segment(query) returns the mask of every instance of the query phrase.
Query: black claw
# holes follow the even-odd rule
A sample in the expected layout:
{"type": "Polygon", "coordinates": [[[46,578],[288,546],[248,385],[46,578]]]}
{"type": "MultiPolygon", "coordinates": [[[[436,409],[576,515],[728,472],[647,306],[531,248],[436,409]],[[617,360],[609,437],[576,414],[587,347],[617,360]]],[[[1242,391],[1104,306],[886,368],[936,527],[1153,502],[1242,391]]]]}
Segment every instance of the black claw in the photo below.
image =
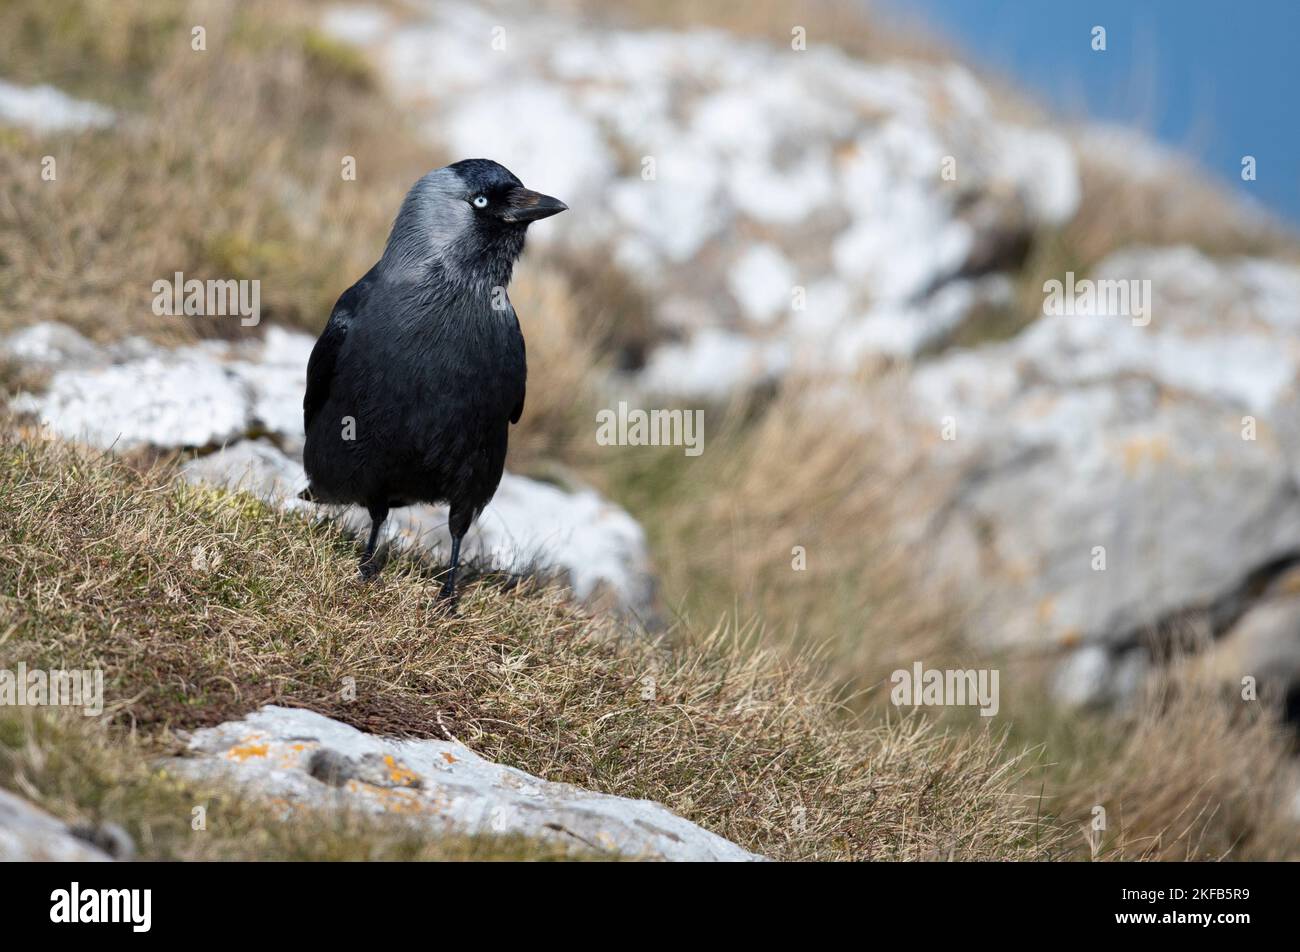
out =
{"type": "Polygon", "coordinates": [[[440,613],[450,617],[457,617],[459,613],[459,597],[454,588],[443,585],[439,590],[437,598],[437,606],[440,613]]]}

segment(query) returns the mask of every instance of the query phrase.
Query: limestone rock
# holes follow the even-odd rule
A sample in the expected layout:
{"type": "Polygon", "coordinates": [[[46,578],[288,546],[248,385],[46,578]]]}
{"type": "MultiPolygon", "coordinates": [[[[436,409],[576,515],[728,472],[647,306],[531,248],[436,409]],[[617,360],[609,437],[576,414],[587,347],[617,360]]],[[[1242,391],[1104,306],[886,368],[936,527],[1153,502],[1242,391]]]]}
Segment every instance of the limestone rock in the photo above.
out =
{"type": "Polygon", "coordinates": [[[90,862],[109,861],[112,857],[86,840],[74,834],[65,824],[19,797],[4,790],[0,790],[0,862],[38,862],[61,861],[90,862]]]}
{"type": "Polygon", "coordinates": [[[99,104],[75,98],[52,86],[21,86],[0,79],[0,123],[24,127],[38,133],[46,133],[102,127],[112,124],[115,118],[113,111],[99,104]]]}
{"type": "Polygon", "coordinates": [[[644,859],[682,861],[750,861],[762,858],[676,815],[657,803],[606,795],[548,781],[484,759],[459,743],[428,740],[397,740],[367,734],[332,719],[305,710],[266,706],[246,718],[195,732],[189,740],[189,756],[163,762],[166,770],[194,781],[232,783],[286,805],[281,809],[349,809],[408,822],[434,836],[448,833],[515,834],[556,841],[579,850],[644,859]]]}
{"type": "Polygon", "coordinates": [[[262,340],[232,344],[212,340],[171,350],[136,337],[108,347],[99,347],[69,328],[49,322],[20,330],[0,343],[0,352],[13,360],[52,372],[47,388],[40,394],[20,394],[14,408],[35,415],[56,435],[103,448],[130,449],[143,446],[162,448],[205,447],[237,440],[256,429],[269,431],[289,446],[302,445],[302,397],[307,359],[314,341],[308,335],[271,327],[262,340]]]}
{"type": "Polygon", "coordinates": [[[1213,608],[1236,595],[1251,573],[1294,554],[1300,531],[1300,492],[1296,480],[1299,360],[1300,267],[1250,258],[1218,262],[1189,249],[1136,249],[1115,255],[1097,267],[1093,279],[1150,282],[1149,317],[1135,319],[1130,314],[1045,315],[1008,343],[943,356],[915,370],[908,384],[908,412],[932,473],[945,473],[951,489],[927,503],[925,525],[932,551],[944,553],[936,571],[989,609],[972,626],[982,640],[1009,645],[1115,645],[1177,613],[1213,608]],[[939,438],[945,418],[955,427],[955,439],[939,438]]]}

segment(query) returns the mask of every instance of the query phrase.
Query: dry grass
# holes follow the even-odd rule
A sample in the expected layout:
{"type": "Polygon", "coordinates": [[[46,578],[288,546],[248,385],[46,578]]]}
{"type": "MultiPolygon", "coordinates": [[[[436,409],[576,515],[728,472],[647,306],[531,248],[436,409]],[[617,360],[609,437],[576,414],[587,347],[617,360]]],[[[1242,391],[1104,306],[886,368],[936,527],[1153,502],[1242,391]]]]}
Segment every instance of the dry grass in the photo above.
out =
{"type": "Polygon", "coordinates": [[[485,582],[467,588],[457,619],[440,613],[431,581],[413,564],[391,565],[376,586],[357,584],[352,546],[333,531],[268,511],[249,497],[219,494],[172,483],[161,472],[140,476],[120,461],[81,455],[63,445],[7,439],[0,451],[0,631],[6,631],[0,657],[34,666],[104,667],[113,722],[159,738],[171,729],[221,722],[269,701],[309,708],[371,731],[437,737],[440,714],[457,737],[485,756],[547,777],[623,795],[655,799],[751,849],[777,856],[809,858],[908,858],[939,852],[965,858],[1026,858],[1045,855],[1056,842],[1049,826],[1036,819],[1036,803],[1016,790],[1023,766],[987,731],[949,736],[916,719],[856,731],[796,664],[780,661],[733,632],[676,633],[670,645],[645,639],[615,642],[601,625],[569,607],[557,591],[507,591],[485,582]],[[344,701],[339,690],[346,676],[356,678],[357,700],[344,701]],[[195,548],[218,566],[207,572],[193,567],[195,548]],[[641,700],[645,676],[655,677],[656,700],[641,700]]]}
{"type": "Polygon", "coordinates": [[[951,54],[937,38],[912,29],[891,29],[873,14],[868,3],[851,4],[833,0],[751,0],[745,3],[711,3],[706,0],[629,0],[616,6],[591,0],[551,0],[551,5],[564,10],[574,9],[589,19],[626,26],[652,26],[679,29],[715,28],[751,38],[789,46],[794,27],[803,27],[808,46],[829,43],[860,59],[875,60],[901,57],[944,62],[951,54]]]}
{"type": "Polygon", "coordinates": [[[1079,211],[1059,236],[1085,264],[1093,264],[1112,251],[1125,246],[1190,244],[1213,256],[1248,255],[1277,256],[1296,259],[1300,250],[1295,236],[1261,211],[1256,214],[1245,213],[1240,198],[1198,172],[1193,164],[1171,165],[1166,174],[1155,178],[1139,175],[1113,158],[1108,162],[1091,158],[1085,149],[1079,157],[1083,197],[1079,211]]]}
{"type": "Polygon", "coordinates": [[[528,382],[525,411],[519,425],[511,433],[508,465],[513,472],[537,472],[557,460],[573,459],[581,455],[581,438],[596,400],[597,384],[608,362],[600,352],[590,310],[583,308],[570,283],[557,271],[527,259],[520,267],[511,289],[511,300],[519,314],[526,341],[528,364],[528,382]]]}
{"type": "Polygon", "coordinates": [[[1293,749],[1294,733],[1278,721],[1276,711],[1257,702],[1245,704],[1234,696],[1193,684],[1178,675],[1163,671],[1134,702],[1132,708],[1101,719],[1039,708],[1035,729],[1046,738],[1047,750],[1057,762],[1047,773],[1048,800],[1063,823],[1078,831],[1071,839],[1081,857],[1130,860],[1294,860],[1300,857],[1300,833],[1293,814],[1298,778],[1293,749]],[[1105,809],[1106,831],[1091,845],[1085,837],[1097,806],[1105,809]]]}
{"type": "MultiPolygon", "coordinates": [[[[704,626],[726,617],[753,619],[764,628],[766,640],[798,654],[814,653],[832,681],[864,703],[895,668],[922,657],[934,663],[958,653],[956,605],[937,591],[921,597],[927,583],[917,553],[899,541],[898,513],[915,510],[927,480],[909,446],[919,448],[919,433],[889,433],[887,422],[870,434],[831,409],[840,398],[807,381],[791,379],[773,396],[705,410],[705,452],[691,460],[672,448],[620,448],[600,456],[591,477],[603,474],[615,496],[626,503],[648,528],[670,608],[704,626]]],[[[854,408],[884,422],[896,418],[881,387],[881,403],[854,408]]]]}
{"type": "Polygon", "coordinates": [[[123,118],[113,130],[39,136],[11,131],[0,142],[0,330],[55,318],[104,341],[135,333],[166,340],[245,333],[236,319],[153,316],[153,282],[182,269],[187,277],[260,280],[263,321],[311,327],[322,325],[336,297],[374,262],[405,187],[439,160],[406,134],[402,117],[372,88],[367,67],[350,51],[311,29],[309,5],[155,4],[148,0],[50,5],[36,0],[18,0],[0,7],[0,56],[6,75],[23,81],[56,83],[118,108],[123,118]],[[207,52],[190,49],[190,26],[198,22],[207,28],[207,52]],[[57,159],[57,180],[41,181],[39,158],[47,154],[57,159]],[[357,180],[343,180],[342,159],[356,157],[357,180]]]}

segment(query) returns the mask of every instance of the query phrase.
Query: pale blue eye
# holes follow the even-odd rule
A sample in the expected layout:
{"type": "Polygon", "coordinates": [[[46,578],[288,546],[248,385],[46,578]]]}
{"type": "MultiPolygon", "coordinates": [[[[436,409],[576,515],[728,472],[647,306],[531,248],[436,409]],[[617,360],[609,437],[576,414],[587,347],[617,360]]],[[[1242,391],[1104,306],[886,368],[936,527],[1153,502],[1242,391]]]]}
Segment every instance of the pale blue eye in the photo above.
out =
{"type": "Polygon", "coordinates": [[[488,204],[488,199],[484,196],[480,195],[475,197],[472,202],[475,207],[480,209],[485,208],[488,204]]]}

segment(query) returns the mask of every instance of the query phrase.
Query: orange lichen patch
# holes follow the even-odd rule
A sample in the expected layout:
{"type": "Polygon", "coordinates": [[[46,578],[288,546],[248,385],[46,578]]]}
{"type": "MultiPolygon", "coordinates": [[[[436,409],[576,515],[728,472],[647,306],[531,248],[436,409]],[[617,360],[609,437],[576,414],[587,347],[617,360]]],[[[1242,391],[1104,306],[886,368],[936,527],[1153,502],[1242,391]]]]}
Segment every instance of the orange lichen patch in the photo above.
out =
{"type": "Polygon", "coordinates": [[[1065,631],[1059,638],[1059,643],[1061,647],[1070,648],[1076,647],[1082,642],[1083,634],[1081,629],[1074,627],[1065,631]]]}
{"type": "Polygon", "coordinates": [[[265,798],[268,806],[279,811],[280,816],[286,819],[295,814],[303,814],[305,805],[295,800],[280,796],[270,796],[265,798]]]}
{"type": "Polygon", "coordinates": [[[1049,621],[1055,612],[1056,600],[1054,596],[1047,596],[1040,600],[1037,606],[1037,620],[1041,623],[1045,623],[1049,621]]]}
{"type": "Polygon", "coordinates": [[[429,808],[414,791],[403,789],[392,789],[376,786],[352,778],[344,786],[351,793],[368,796],[372,800],[386,813],[406,815],[416,815],[430,812],[429,808]]]}
{"type": "Polygon", "coordinates": [[[1159,463],[1167,459],[1169,452],[1169,440],[1163,436],[1155,437],[1134,437],[1123,442],[1122,449],[1126,473],[1132,475],[1145,462],[1159,463]]]}
{"type": "Polygon", "coordinates": [[[453,764],[457,762],[457,758],[455,758],[450,752],[442,752],[442,756],[448,764],[453,764]]]}
{"type": "Polygon", "coordinates": [[[389,778],[392,783],[404,786],[416,786],[419,782],[418,775],[398,762],[392,755],[385,755],[383,759],[389,770],[389,778]]]}
{"type": "Polygon", "coordinates": [[[251,758],[264,758],[268,755],[269,745],[265,743],[246,743],[231,748],[226,753],[227,759],[243,762],[251,758]]]}
{"type": "Polygon", "coordinates": [[[296,742],[288,745],[277,745],[278,765],[284,768],[295,768],[301,764],[303,754],[308,751],[316,749],[320,745],[314,742],[296,742]]]}
{"type": "Polygon", "coordinates": [[[834,158],[839,162],[848,162],[855,158],[859,154],[860,150],[856,144],[852,143],[842,143],[834,147],[834,158]]]}

